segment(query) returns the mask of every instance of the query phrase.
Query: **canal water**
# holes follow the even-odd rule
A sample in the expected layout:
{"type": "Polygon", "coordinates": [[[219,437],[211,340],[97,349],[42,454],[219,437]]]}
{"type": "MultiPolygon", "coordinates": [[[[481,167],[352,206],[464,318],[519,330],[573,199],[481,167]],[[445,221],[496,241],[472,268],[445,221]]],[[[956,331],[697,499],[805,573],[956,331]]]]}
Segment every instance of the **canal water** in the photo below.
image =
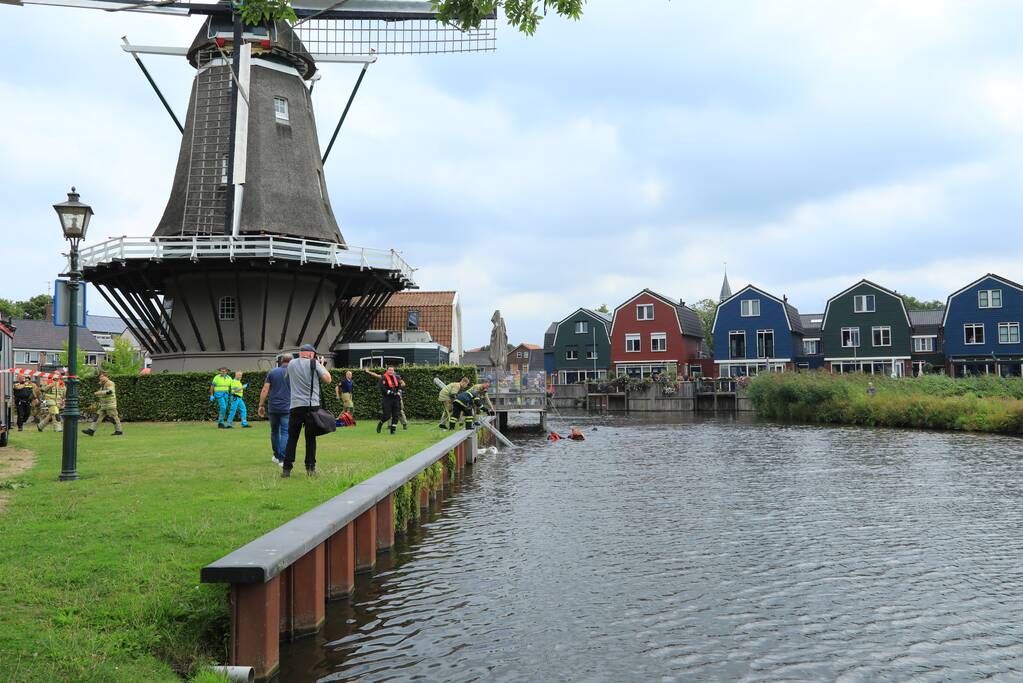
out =
{"type": "Polygon", "coordinates": [[[652,423],[630,418],[578,421],[588,440],[549,443],[539,437],[519,438],[519,448],[485,456],[428,517],[380,561],[376,576],[359,578],[353,599],[329,605],[326,627],[319,635],[282,646],[282,681],[626,681],[727,680],[761,681],[932,681],[1023,678],[1023,441],[1003,436],[781,425],[719,418],[652,423]]]}

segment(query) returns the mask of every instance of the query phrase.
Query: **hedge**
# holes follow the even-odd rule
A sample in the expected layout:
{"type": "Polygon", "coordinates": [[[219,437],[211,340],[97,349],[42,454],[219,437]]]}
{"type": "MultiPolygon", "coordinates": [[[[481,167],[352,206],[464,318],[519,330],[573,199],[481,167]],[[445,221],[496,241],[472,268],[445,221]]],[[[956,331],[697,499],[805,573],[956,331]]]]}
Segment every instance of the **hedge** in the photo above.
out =
{"type": "MultiPolygon", "coordinates": [[[[125,421],[192,421],[215,420],[217,416],[216,404],[208,400],[210,382],[215,373],[161,373],[138,376],[111,376],[116,385],[119,415],[125,421]]],[[[437,398],[439,390],[433,381],[436,376],[446,383],[454,382],[465,376],[476,382],[475,366],[403,366],[398,371],[407,384],[403,395],[406,415],[410,419],[439,419],[443,410],[437,398]]],[[[380,413],[380,394],[376,381],[362,369],[353,369],[355,415],[357,419],[376,419],[380,413]]],[[[266,371],[245,372],[242,381],[248,385],[244,393],[244,399],[251,419],[257,419],[256,410],[266,371]]],[[[98,388],[98,378],[84,378],[81,383],[80,395],[83,413],[95,414],[96,400],[93,394],[98,388]]],[[[335,414],[341,412],[341,401],[335,397],[334,387],[344,376],[346,369],[331,369],[334,384],[326,386],[323,392],[323,406],[335,414]]]]}

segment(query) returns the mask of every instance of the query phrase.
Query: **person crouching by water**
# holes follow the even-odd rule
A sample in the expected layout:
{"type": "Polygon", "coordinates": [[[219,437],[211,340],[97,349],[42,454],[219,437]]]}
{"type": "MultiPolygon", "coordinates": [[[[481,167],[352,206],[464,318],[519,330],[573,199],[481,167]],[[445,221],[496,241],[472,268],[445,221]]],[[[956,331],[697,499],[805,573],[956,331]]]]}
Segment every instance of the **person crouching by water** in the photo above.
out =
{"type": "Polygon", "coordinates": [[[242,383],[243,371],[237,371],[230,385],[230,394],[231,406],[225,427],[229,429],[233,427],[233,422],[236,412],[240,413],[241,424],[242,428],[251,428],[247,421],[247,409],[244,399],[244,390],[249,386],[242,383]]]}
{"type": "Polygon", "coordinates": [[[289,477],[295,460],[298,440],[301,430],[305,426],[305,466],[308,475],[314,476],[316,472],[316,436],[310,432],[306,423],[307,415],[320,406],[320,383],[316,381],[316,374],[324,384],[332,381],[330,373],[316,359],[316,349],[310,344],[305,344],[300,349],[299,358],[291,361],[287,366],[287,375],[290,388],[290,409],[288,429],[288,437],[282,474],[283,479],[289,477]]]}
{"type": "Polygon", "coordinates": [[[354,391],[353,374],[350,370],[345,372],[345,376],[335,388],[335,396],[342,401],[342,415],[348,414],[354,425],[354,391]]]}
{"type": "Polygon", "coordinates": [[[97,426],[107,418],[113,421],[115,429],[113,436],[123,435],[122,427],[117,410],[116,388],[114,383],[104,371],[99,374],[99,390],[93,393],[97,399],[97,414],[92,424],[89,428],[82,430],[84,434],[91,436],[95,434],[97,426]]]}
{"type": "Polygon", "coordinates": [[[279,365],[267,374],[259,399],[258,411],[259,417],[268,417],[270,424],[270,435],[273,462],[279,466],[283,466],[288,438],[290,411],[290,387],[287,374],[287,367],[291,360],[291,355],[286,353],[278,358],[279,365]]]}
{"type": "Polygon", "coordinates": [[[390,422],[389,428],[390,434],[395,434],[401,411],[401,394],[403,382],[401,378],[395,371],[394,366],[389,366],[379,380],[379,386],[381,393],[381,399],[382,415],[375,430],[380,433],[385,422],[390,422]]]}

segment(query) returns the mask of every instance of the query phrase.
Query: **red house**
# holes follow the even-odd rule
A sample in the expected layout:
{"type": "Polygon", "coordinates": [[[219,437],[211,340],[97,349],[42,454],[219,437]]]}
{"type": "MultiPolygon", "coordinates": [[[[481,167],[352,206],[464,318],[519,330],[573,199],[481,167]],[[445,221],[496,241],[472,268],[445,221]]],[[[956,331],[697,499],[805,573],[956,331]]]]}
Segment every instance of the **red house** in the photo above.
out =
{"type": "Polygon", "coordinates": [[[697,366],[703,347],[703,334],[701,322],[696,312],[680,302],[645,289],[617,307],[614,312],[611,329],[611,358],[615,374],[639,378],[647,377],[656,372],[679,376],[689,376],[691,363],[697,366]]]}

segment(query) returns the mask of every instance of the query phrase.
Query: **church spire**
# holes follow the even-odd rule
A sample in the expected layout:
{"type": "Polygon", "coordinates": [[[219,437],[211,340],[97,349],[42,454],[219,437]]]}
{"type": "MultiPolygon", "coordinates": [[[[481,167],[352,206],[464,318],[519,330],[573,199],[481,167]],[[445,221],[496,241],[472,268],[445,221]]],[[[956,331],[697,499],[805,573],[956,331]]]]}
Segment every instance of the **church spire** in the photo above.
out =
{"type": "Polygon", "coordinates": [[[721,288],[719,302],[723,301],[728,298],[732,296],[732,292],[730,286],[727,276],[727,270],[725,270],[724,276],[721,288]]]}

